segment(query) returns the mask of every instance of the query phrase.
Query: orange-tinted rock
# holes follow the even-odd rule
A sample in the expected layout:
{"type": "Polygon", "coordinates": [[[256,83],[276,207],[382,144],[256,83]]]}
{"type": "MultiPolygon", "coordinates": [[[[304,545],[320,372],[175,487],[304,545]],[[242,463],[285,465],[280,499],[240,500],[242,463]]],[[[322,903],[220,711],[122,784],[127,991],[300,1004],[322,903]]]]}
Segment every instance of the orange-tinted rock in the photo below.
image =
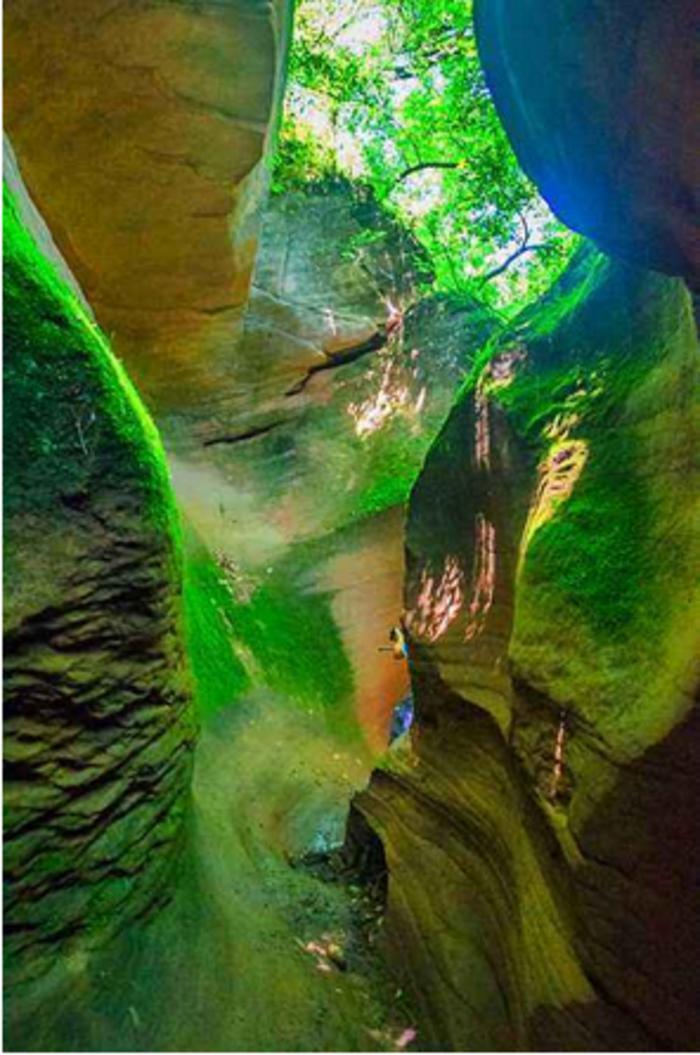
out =
{"type": "MultiPolygon", "coordinates": [[[[229,564],[259,588],[276,581],[278,562],[287,566],[282,576],[289,606],[313,593],[320,609],[329,606],[328,622],[353,670],[352,711],[373,751],[381,750],[387,741],[392,708],[407,692],[406,665],[382,650],[402,607],[404,504],[419,465],[446,416],[466,363],[491,327],[490,315],[438,298],[419,299],[420,258],[412,239],[366,193],[340,183],[274,196],[267,207],[249,310],[226,386],[212,398],[194,402],[189,410],[162,414],[159,421],[170,449],[175,489],[188,518],[224,568],[229,564]],[[316,540],[315,557],[308,556],[298,577],[290,574],[290,550],[298,561],[305,546],[312,552],[316,540]],[[401,324],[392,326],[392,312],[401,311],[401,324]],[[370,244],[362,237],[369,229],[374,235],[370,244]]],[[[329,685],[326,694],[329,713],[343,708],[329,685]]],[[[291,676],[284,689],[292,699],[303,689],[291,676]]],[[[263,681],[269,663],[256,664],[263,681]]],[[[298,637],[313,652],[319,643],[298,637]]]]}
{"type": "Polygon", "coordinates": [[[142,392],[157,406],[178,404],[199,387],[214,387],[225,373],[247,298],[257,242],[259,208],[266,183],[263,161],[276,111],[289,16],[286,3],[261,0],[166,4],[88,0],[46,4],[32,0],[10,0],[4,11],[6,73],[5,118],[28,189],[97,316],[142,392]]]}
{"type": "Polygon", "coordinates": [[[392,756],[357,802],[382,839],[389,869],[387,939],[420,1006],[429,1043],[452,1049],[694,1049],[700,1036],[694,894],[700,875],[698,848],[700,749],[697,721],[697,574],[700,546],[697,528],[697,336],[688,295],[681,282],[583,254],[552,293],[505,337],[465,391],[433,448],[413,492],[407,531],[408,573],[406,593],[417,716],[411,748],[392,756]]]}

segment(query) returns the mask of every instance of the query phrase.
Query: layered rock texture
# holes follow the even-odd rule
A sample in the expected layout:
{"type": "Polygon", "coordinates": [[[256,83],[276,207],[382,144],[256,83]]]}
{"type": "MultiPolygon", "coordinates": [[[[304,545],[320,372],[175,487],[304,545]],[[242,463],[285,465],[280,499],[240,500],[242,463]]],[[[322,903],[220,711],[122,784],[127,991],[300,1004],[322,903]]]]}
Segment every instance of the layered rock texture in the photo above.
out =
{"type": "Polygon", "coordinates": [[[436,298],[421,299],[421,259],[414,242],[366,193],[343,181],[273,197],[266,211],[251,303],[226,396],[159,418],[169,446],[175,488],[191,523],[218,563],[218,573],[206,560],[201,545],[194,545],[188,593],[196,671],[201,669],[200,685],[210,684],[206,708],[244,685],[262,685],[332,717],[348,708],[375,749],[385,747],[392,707],[408,691],[405,667],[378,650],[401,611],[403,572],[403,506],[420,464],[449,411],[460,380],[493,324],[487,313],[436,298]],[[240,664],[222,663],[205,643],[212,636],[212,593],[226,616],[240,664]],[[205,672],[219,669],[215,680],[205,672]]]}
{"type": "Polygon", "coordinates": [[[215,387],[225,376],[247,298],[257,242],[259,207],[266,184],[264,159],[277,112],[288,29],[288,4],[261,0],[169,4],[99,0],[45,4],[31,0],[12,0],[3,11],[6,40],[6,122],[29,190],[75,276],[142,393],[156,406],[177,404],[207,379],[215,387]]]}
{"type": "Polygon", "coordinates": [[[697,936],[691,925],[700,866],[697,840],[700,761],[696,712],[699,536],[697,529],[697,337],[689,296],[681,282],[623,266],[586,249],[545,302],[487,347],[413,489],[407,536],[408,570],[406,601],[418,722],[412,741],[379,771],[358,804],[382,838],[389,869],[388,938],[424,1011],[430,1043],[450,1048],[692,1049],[699,1041],[697,936]]]}
{"type": "Polygon", "coordinates": [[[475,11],[478,44],[490,90],[519,160],[557,213],[569,225],[595,239],[604,249],[635,264],[689,277],[696,289],[700,280],[700,238],[698,234],[700,170],[700,127],[697,120],[700,97],[697,69],[698,4],[693,0],[616,0],[615,4],[602,0],[476,0],[475,11]]]}
{"type": "Polygon", "coordinates": [[[9,208],[6,332],[7,603],[6,608],[6,918],[11,984],[55,958],[58,944],[98,935],[143,914],[166,895],[188,801],[193,724],[183,651],[182,572],[178,522],[160,441],[137,396],[95,325],[96,318],[148,402],[159,411],[209,398],[227,376],[249,290],[266,179],[265,161],[279,107],[289,16],[288,5],[255,0],[184,4],[84,2],[46,5],[17,0],[3,12],[7,45],[6,121],[30,199],[13,164],[9,174],[22,200],[9,208]]]}
{"type": "Polygon", "coordinates": [[[168,895],[168,881],[179,846],[189,793],[193,730],[181,632],[180,561],[177,518],[157,433],[99,331],[36,245],[9,193],[5,201],[5,693],[4,728],[6,984],[11,985],[53,963],[59,947],[72,952],[149,910],[168,895]]]}
{"type": "Polygon", "coordinates": [[[698,14],[690,3],[591,4],[479,0],[477,34],[488,81],[520,160],[562,218],[635,267],[585,248],[543,302],[485,344],[412,494],[407,532],[406,618],[417,720],[409,738],[390,754],[356,804],[381,840],[389,874],[387,942],[420,1007],[426,1045],[451,1049],[693,1050],[700,1041],[695,893],[700,879],[698,689],[698,339],[690,296],[683,282],[639,269],[650,266],[697,283],[697,109],[691,43],[698,14]]]}
{"type": "MultiPolygon", "coordinates": [[[[275,1035],[320,1043],[315,998],[316,973],[288,969],[299,908],[286,896],[286,854],[335,839],[343,801],[386,741],[392,706],[407,692],[405,667],[378,651],[402,604],[404,508],[411,485],[403,598],[417,720],[357,799],[359,841],[370,838],[375,868],[388,867],[386,943],[419,1011],[419,1046],[434,1049],[690,1049],[700,1044],[694,893],[700,876],[697,698],[698,345],[685,283],[698,281],[696,148],[690,44],[697,16],[689,0],[605,3],[479,0],[477,26],[488,79],[519,157],[560,215],[620,259],[586,246],[544,301],[506,328],[476,306],[423,295],[426,276],[415,244],[364,191],[339,181],[276,196],[264,211],[265,161],[275,124],[290,15],[284,1],[7,0],[7,120],[26,182],[63,258],[28,202],[6,201],[6,363],[5,854],[8,984],[33,979],[58,958],[63,992],[75,973],[89,996],[51,1008],[58,1037],[72,1036],[74,1006],[84,1015],[81,1038],[121,1036],[126,1008],[134,1048],[159,1038],[174,1050],[209,1034],[223,1048],[237,1037],[259,1037],[270,976],[278,1009],[301,996],[304,1025],[275,1035]],[[183,628],[203,716],[241,702],[210,725],[200,767],[198,816],[186,869],[176,869],[189,800],[193,730],[183,628]],[[155,414],[188,524],[186,565],[159,435],[96,325],[105,329],[155,414]],[[155,942],[129,927],[104,960],[84,955],[95,939],[154,913],[177,871],[170,914],[160,913],[155,942]],[[263,935],[280,943],[248,978],[247,1009],[231,1000],[228,974],[245,973],[263,935]],[[72,269],[94,313],[57,277],[72,269]],[[222,970],[192,986],[189,954],[197,946],[196,971],[222,970]],[[151,1013],[142,1020],[124,994],[139,991],[151,1013]]],[[[43,978],[16,1010],[17,1036],[52,1037],[27,1009],[42,1004],[43,978]]],[[[356,1043],[357,993],[346,1011],[356,1043]]]]}
{"type": "Polygon", "coordinates": [[[494,322],[485,311],[439,299],[421,299],[421,281],[426,277],[415,242],[366,193],[342,182],[273,197],[266,211],[260,250],[243,337],[231,362],[227,388],[206,398],[193,393],[189,407],[157,415],[172,461],[175,486],[191,518],[204,534],[216,533],[218,542],[246,546],[236,527],[238,515],[226,515],[226,508],[240,507],[242,493],[256,494],[255,516],[276,529],[284,543],[303,534],[321,534],[355,518],[404,500],[419,464],[452,405],[455,388],[494,322]]]}

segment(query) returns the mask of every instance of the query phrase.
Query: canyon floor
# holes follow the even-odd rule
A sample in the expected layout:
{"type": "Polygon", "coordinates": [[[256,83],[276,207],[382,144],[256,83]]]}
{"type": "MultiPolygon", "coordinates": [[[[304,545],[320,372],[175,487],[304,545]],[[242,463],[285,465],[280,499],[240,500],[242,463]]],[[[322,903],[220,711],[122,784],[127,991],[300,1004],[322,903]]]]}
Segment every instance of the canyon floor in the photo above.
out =
{"type": "MultiPolygon", "coordinates": [[[[366,938],[380,929],[380,917],[370,929],[358,927],[358,909],[364,898],[358,886],[324,882],[293,862],[296,855],[341,841],[350,796],[367,778],[371,760],[360,739],[351,746],[327,734],[318,719],[260,694],[216,715],[202,731],[196,753],[191,848],[171,902],[152,922],[125,930],[105,951],[59,960],[40,986],[13,1004],[13,1018],[22,1022],[22,1047],[33,1050],[228,1051],[362,1050],[387,1048],[412,1022],[400,995],[366,938]],[[345,969],[301,947],[310,942],[326,945],[328,937],[337,938],[346,959],[345,969]]],[[[8,1047],[12,1048],[13,1020],[8,1021],[8,1047]]]]}

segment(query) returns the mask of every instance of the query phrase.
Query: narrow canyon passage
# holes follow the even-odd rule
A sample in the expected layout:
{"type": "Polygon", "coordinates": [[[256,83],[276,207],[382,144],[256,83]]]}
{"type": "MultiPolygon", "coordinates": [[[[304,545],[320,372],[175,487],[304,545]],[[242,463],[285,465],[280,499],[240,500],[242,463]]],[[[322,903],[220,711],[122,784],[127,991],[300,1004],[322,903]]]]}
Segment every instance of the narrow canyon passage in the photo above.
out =
{"type": "MultiPolygon", "coordinates": [[[[16,1002],[23,1048],[31,1050],[210,1050],[263,1051],[385,1049],[376,1037],[399,1035],[409,1013],[360,927],[361,899],[359,887],[321,882],[302,867],[291,867],[289,859],[311,849],[341,842],[350,795],[367,779],[371,759],[359,738],[350,745],[283,701],[260,696],[239,701],[235,709],[224,709],[202,729],[196,752],[191,845],[180,869],[171,903],[152,921],[130,924],[104,951],[58,962],[28,1003],[16,1002]],[[343,970],[326,960],[329,969],[319,970],[320,958],[301,947],[311,942],[326,942],[329,934],[343,947],[343,970]]],[[[12,1045],[13,1017],[9,1016],[7,1038],[12,1045]]]]}
{"type": "MultiPolygon", "coordinates": [[[[269,460],[257,442],[238,446],[226,465],[240,485],[188,473],[177,459],[173,469],[179,500],[219,556],[216,564],[194,535],[188,542],[190,567],[207,575],[192,580],[189,620],[204,620],[203,628],[190,631],[200,690],[200,726],[195,746],[192,792],[181,857],[169,884],[168,902],[154,918],[141,918],[123,927],[104,949],[57,957],[41,981],[18,989],[6,1019],[6,1043],[24,1050],[220,1050],[225,1051],[388,1050],[412,1023],[410,1006],[379,950],[383,906],[356,875],[323,882],[302,859],[342,848],[351,796],[367,784],[373,765],[387,748],[393,708],[409,691],[406,664],[383,650],[402,605],[404,507],[396,506],[338,530],[319,543],[294,540],[301,520],[289,509],[279,527],[246,498],[252,473],[279,473],[276,445],[269,460]],[[240,663],[226,641],[230,628],[219,606],[231,606],[232,618],[260,581],[265,591],[262,611],[291,618],[261,624],[284,658],[274,689],[261,684],[257,637],[235,641],[252,677],[246,690],[234,679],[235,698],[226,699],[232,667],[240,663]],[[340,964],[312,950],[331,942],[340,949],[340,964]],[[310,632],[297,621],[318,610],[310,632]],[[236,553],[235,568],[225,554],[236,553]]],[[[301,486],[294,501],[312,501],[301,486]]]]}
{"type": "Polygon", "coordinates": [[[700,873],[700,577],[698,138],[697,0],[5,0],[4,285],[4,1048],[13,1052],[688,1051],[700,1048],[698,893],[700,873]]]}

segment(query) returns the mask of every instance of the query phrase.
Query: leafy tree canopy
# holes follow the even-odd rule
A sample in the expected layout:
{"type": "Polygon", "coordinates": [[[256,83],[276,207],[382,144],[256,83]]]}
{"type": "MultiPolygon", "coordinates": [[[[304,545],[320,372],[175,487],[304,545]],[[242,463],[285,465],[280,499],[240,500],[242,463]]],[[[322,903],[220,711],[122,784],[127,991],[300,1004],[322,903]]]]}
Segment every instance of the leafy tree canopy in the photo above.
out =
{"type": "Polygon", "coordinates": [[[298,0],[284,119],[274,166],[274,191],[343,176],[369,185],[379,202],[410,228],[428,254],[438,290],[478,298],[509,315],[542,293],[561,272],[578,239],[556,220],[520,168],[508,142],[486,88],[477,53],[470,0],[298,0]]]}

